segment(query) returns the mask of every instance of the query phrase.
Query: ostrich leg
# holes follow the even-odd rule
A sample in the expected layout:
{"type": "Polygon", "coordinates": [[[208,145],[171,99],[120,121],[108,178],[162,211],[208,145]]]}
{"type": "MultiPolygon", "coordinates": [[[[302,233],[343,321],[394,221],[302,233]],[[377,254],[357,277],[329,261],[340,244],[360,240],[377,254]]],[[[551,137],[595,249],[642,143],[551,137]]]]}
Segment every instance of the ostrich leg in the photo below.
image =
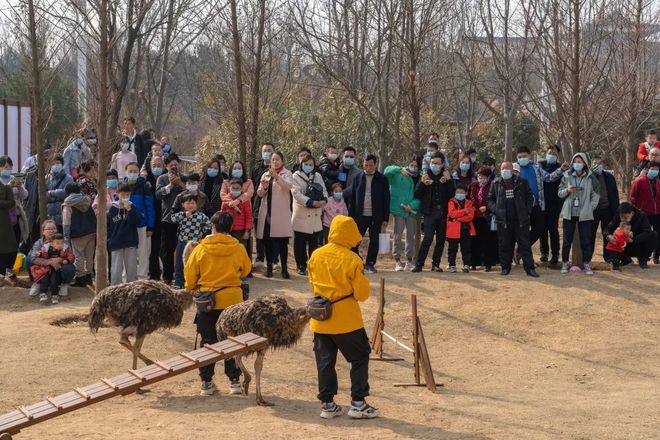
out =
{"type": "Polygon", "coordinates": [[[251,381],[251,376],[243,363],[243,359],[244,355],[239,355],[234,358],[237,365],[241,371],[243,375],[243,384],[242,382],[243,395],[248,396],[249,385],[251,381]]]}
{"type": "Polygon", "coordinates": [[[261,393],[261,389],[260,378],[263,364],[263,360],[265,355],[265,350],[260,350],[257,354],[254,365],[255,369],[256,396],[257,404],[261,406],[273,406],[273,404],[264,400],[261,393]]]}
{"type": "Polygon", "coordinates": [[[146,338],[146,335],[144,335],[140,337],[136,337],[133,348],[135,355],[141,359],[146,365],[150,365],[154,362],[148,358],[141,353],[141,349],[145,338],[146,338]]]}
{"type": "MultiPolygon", "coordinates": [[[[127,335],[122,334],[120,337],[119,343],[128,350],[134,353],[134,348],[129,339],[127,335]]],[[[141,359],[148,366],[154,363],[148,358],[140,353],[141,347],[144,337],[142,337],[142,341],[140,343],[140,347],[138,350],[137,357],[141,359]]],[[[138,366],[136,365],[132,368],[134,369],[138,366]]],[[[138,342],[136,338],[136,344],[138,342]]]]}

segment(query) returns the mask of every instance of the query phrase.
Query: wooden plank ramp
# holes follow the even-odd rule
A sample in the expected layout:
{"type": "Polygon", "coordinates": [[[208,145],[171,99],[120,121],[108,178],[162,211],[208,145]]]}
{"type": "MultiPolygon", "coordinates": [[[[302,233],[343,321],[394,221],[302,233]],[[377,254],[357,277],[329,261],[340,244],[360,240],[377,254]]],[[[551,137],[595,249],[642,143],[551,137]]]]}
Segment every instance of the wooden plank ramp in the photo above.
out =
{"type": "Polygon", "coordinates": [[[226,340],[163,360],[136,370],[127,370],[127,372],[108,379],[104,378],[90,385],[76,388],[69,392],[53,397],[47,397],[42,401],[26,406],[21,406],[15,410],[0,416],[0,439],[5,440],[25,428],[44,421],[117,396],[130,394],[141,388],[216,362],[233,357],[239,354],[258,350],[268,346],[268,339],[252,333],[246,333],[226,340]]]}

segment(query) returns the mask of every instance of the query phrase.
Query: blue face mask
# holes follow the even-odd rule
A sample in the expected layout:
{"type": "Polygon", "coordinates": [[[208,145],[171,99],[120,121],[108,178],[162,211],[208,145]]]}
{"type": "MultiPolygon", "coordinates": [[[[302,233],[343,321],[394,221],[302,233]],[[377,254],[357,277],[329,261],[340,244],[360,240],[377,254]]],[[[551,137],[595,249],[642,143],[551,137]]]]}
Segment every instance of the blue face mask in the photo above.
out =
{"type": "Polygon", "coordinates": [[[171,151],[171,145],[169,144],[164,144],[162,148],[163,152],[166,153],[170,153],[171,151]]]}
{"type": "Polygon", "coordinates": [[[598,164],[600,165],[598,165],[591,170],[596,174],[600,175],[603,171],[603,169],[602,165],[598,164]]]}
{"type": "Polygon", "coordinates": [[[191,192],[194,192],[198,190],[198,185],[196,184],[188,184],[187,186],[186,184],[186,189],[191,192]]]}
{"type": "Polygon", "coordinates": [[[241,191],[240,190],[236,191],[237,190],[233,190],[232,189],[231,194],[234,198],[238,198],[241,194],[241,191]]]}
{"type": "Polygon", "coordinates": [[[130,203],[130,198],[122,198],[121,200],[122,204],[127,205],[130,203]]]}
{"type": "Polygon", "coordinates": [[[504,180],[508,180],[512,178],[512,171],[508,169],[505,169],[501,171],[501,175],[504,180]]]}
{"type": "Polygon", "coordinates": [[[51,166],[51,172],[55,174],[59,174],[63,169],[63,165],[59,164],[55,164],[51,166]]]}
{"type": "Polygon", "coordinates": [[[437,164],[431,163],[429,166],[430,171],[435,174],[437,174],[440,172],[441,168],[441,166],[437,164]]]}
{"type": "Polygon", "coordinates": [[[466,197],[466,194],[462,193],[456,193],[455,196],[456,199],[460,201],[464,201],[466,197]]]}
{"type": "Polygon", "coordinates": [[[530,162],[529,158],[525,157],[522,157],[517,160],[518,164],[522,167],[528,166],[530,162]]]}
{"type": "Polygon", "coordinates": [[[77,146],[81,146],[83,144],[83,140],[81,138],[77,138],[74,143],[77,146]]]}
{"type": "Polygon", "coordinates": [[[152,168],[152,174],[155,176],[160,176],[162,174],[163,170],[161,167],[155,167],[157,168],[152,168]]]}
{"type": "Polygon", "coordinates": [[[577,172],[579,172],[583,170],[584,166],[584,164],[575,162],[577,163],[575,163],[572,164],[572,168],[577,172]]]}
{"type": "Polygon", "coordinates": [[[479,178],[478,181],[480,185],[486,185],[488,183],[489,179],[487,178],[479,178]]]}
{"type": "Polygon", "coordinates": [[[343,161],[344,164],[348,166],[353,166],[355,162],[355,161],[354,157],[345,157],[343,161]]]}
{"type": "Polygon", "coordinates": [[[127,179],[130,181],[136,181],[138,179],[139,175],[138,173],[128,173],[127,175],[127,179]]]}
{"type": "Polygon", "coordinates": [[[314,169],[314,167],[313,165],[303,164],[302,167],[303,172],[307,174],[311,174],[314,169]]]}
{"type": "Polygon", "coordinates": [[[118,180],[116,179],[108,179],[106,182],[106,187],[109,189],[116,189],[118,185],[118,180]]]}
{"type": "Polygon", "coordinates": [[[264,151],[266,152],[262,152],[262,159],[265,161],[269,161],[271,158],[272,153],[268,151],[264,151]]]}
{"type": "Polygon", "coordinates": [[[413,168],[409,167],[408,166],[407,171],[410,173],[414,175],[417,175],[418,174],[418,170],[417,168],[413,168]]]}
{"type": "Polygon", "coordinates": [[[217,177],[217,176],[219,173],[218,169],[213,168],[209,168],[208,167],[207,172],[208,177],[213,178],[217,177]]]}
{"type": "Polygon", "coordinates": [[[460,163],[459,167],[462,172],[466,172],[470,170],[471,165],[469,164],[464,163],[460,163]]]}
{"type": "Polygon", "coordinates": [[[334,199],[338,201],[343,199],[343,193],[341,192],[334,192],[333,195],[334,199]]]}
{"type": "Polygon", "coordinates": [[[557,161],[557,156],[549,154],[546,155],[546,160],[548,164],[555,164],[557,161]]]}
{"type": "Polygon", "coordinates": [[[232,172],[232,177],[237,178],[242,178],[243,174],[243,170],[241,169],[233,169],[232,172]]]}
{"type": "Polygon", "coordinates": [[[653,179],[657,178],[659,174],[659,170],[655,169],[651,169],[653,170],[649,170],[647,174],[648,178],[653,179]]]}
{"type": "Polygon", "coordinates": [[[11,177],[12,170],[11,170],[4,169],[0,171],[0,176],[4,178],[7,178],[11,177]]]}

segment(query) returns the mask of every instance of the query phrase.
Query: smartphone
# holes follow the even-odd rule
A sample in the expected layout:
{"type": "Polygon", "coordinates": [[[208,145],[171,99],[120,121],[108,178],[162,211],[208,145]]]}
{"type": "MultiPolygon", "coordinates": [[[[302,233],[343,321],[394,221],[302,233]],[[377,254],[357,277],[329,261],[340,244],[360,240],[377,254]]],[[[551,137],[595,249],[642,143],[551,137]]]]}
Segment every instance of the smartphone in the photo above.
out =
{"type": "Polygon", "coordinates": [[[16,178],[23,178],[25,177],[25,173],[19,172],[15,172],[17,173],[12,173],[12,175],[16,178]]]}

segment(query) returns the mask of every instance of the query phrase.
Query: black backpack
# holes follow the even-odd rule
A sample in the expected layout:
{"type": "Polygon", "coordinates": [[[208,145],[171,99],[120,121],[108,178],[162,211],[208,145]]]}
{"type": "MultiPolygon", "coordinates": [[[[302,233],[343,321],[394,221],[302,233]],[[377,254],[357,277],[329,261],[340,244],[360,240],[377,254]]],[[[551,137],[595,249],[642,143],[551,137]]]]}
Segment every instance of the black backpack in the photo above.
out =
{"type": "Polygon", "coordinates": [[[320,201],[325,200],[324,193],[324,186],[314,181],[316,174],[315,172],[314,178],[309,179],[305,179],[307,184],[305,192],[305,196],[309,198],[313,201],[320,201]]]}

